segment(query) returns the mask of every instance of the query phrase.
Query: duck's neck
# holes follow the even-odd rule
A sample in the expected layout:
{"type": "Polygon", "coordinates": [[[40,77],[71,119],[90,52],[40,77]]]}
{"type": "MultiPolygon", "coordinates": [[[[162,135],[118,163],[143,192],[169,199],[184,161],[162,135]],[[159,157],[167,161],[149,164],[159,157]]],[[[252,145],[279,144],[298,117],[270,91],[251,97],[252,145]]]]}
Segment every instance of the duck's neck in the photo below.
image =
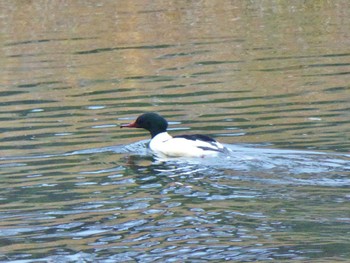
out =
{"type": "Polygon", "coordinates": [[[150,130],[151,137],[152,139],[159,134],[163,133],[167,133],[166,130],[150,130]]]}
{"type": "Polygon", "coordinates": [[[163,142],[172,138],[171,134],[170,136],[166,131],[164,132],[158,133],[156,136],[152,137],[153,142],[154,141],[158,141],[163,142]]]}

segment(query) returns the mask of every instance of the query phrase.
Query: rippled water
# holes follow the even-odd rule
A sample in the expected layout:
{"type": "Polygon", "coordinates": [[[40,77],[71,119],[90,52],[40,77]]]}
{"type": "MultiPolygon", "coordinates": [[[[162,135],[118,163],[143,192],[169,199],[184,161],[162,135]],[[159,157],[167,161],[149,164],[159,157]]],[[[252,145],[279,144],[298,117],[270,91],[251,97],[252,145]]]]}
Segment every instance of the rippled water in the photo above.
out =
{"type": "Polygon", "coordinates": [[[102,1],[16,1],[0,2],[0,36],[1,40],[0,103],[1,134],[0,149],[0,261],[5,262],[219,262],[227,261],[292,262],[348,261],[350,248],[350,202],[349,105],[350,93],[349,6],[348,1],[323,1],[299,3],[207,1],[102,1]],[[148,133],[140,130],[119,129],[120,123],[127,123],[146,111],[157,111],[169,120],[171,134],[202,133],[215,137],[230,149],[229,154],[207,159],[158,159],[147,149],[148,133]]]}

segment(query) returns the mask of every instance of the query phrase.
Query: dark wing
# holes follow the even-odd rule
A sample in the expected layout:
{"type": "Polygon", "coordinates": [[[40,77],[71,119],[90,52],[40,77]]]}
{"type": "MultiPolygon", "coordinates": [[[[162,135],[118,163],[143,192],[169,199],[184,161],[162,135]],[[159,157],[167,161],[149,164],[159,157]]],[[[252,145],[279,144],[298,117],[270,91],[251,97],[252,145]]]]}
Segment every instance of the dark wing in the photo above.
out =
{"type": "Polygon", "coordinates": [[[208,136],[199,134],[194,134],[192,135],[182,135],[172,137],[174,138],[184,138],[190,140],[196,141],[197,140],[208,142],[217,142],[214,139],[208,136]]]}
{"type": "Polygon", "coordinates": [[[196,146],[199,148],[205,150],[221,152],[225,151],[222,145],[212,138],[208,136],[200,134],[194,134],[192,135],[182,135],[172,137],[174,138],[182,138],[194,141],[201,141],[206,143],[206,145],[204,145],[196,146]]]}

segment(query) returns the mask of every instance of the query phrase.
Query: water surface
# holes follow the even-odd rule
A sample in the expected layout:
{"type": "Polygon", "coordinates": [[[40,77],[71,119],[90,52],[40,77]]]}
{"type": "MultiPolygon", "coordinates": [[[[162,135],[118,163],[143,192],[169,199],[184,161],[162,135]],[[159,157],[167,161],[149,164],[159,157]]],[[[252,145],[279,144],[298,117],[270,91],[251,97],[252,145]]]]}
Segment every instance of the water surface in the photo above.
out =
{"type": "Polygon", "coordinates": [[[73,1],[18,1],[0,2],[1,45],[0,102],[1,137],[0,146],[0,261],[7,262],[220,262],[226,261],[293,262],[347,261],[350,255],[349,238],[350,162],[349,147],[349,71],[349,5],[347,1],[322,1],[301,3],[206,1],[73,1]],[[145,111],[159,112],[169,120],[171,135],[202,133],[210,135],[222,142],[231,150],[230,154],[208,159],[177,159],[159,160],[147,150],[148,133],[140,130],[119,129],[119,124],[131,121],[145,111]]]}

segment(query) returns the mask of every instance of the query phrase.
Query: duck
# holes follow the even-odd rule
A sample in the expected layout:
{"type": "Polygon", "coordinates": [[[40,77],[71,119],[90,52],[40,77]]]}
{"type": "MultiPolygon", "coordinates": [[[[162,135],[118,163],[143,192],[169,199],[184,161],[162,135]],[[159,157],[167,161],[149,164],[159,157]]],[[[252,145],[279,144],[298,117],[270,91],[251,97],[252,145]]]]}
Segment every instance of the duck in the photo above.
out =
{"type": "Polygon", "coordinates": [[[167,120],[159,114],[152,112],[141,114],[134,122],[127,124],[122,124],[119,128],[142,128],[150,132],[151,138],[149,146],[152,152],[159,156],[166,157],[214,157],[221,153],[225,153],[227,150],[223,145],[207,135],[195,134],[172,136],[167,132],[168,124],[167,120]]]}

